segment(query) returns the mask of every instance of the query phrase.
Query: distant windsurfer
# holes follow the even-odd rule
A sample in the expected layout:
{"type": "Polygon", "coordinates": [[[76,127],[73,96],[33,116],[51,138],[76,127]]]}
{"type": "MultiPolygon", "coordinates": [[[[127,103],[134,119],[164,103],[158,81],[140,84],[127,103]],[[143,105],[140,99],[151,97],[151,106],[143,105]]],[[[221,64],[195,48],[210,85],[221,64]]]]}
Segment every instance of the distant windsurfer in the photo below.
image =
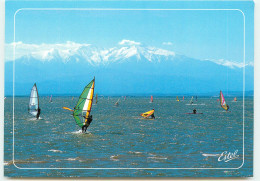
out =
{"type": "Polygon", "coordinates": [[[85,125],[82,126],[82,132],[85,133],[86,133],[87,128],[88,128],[91,123],[93,119],[92,120],[92,115],[90,115],[87,119],[86,117],[87,121],[86,120],[85,125]]]}
{"type": "Polygon", "coordinates": [[[37,111],[36,119],[39,119],[39,116],[41,112],[41,109],[39,107],[37,111]]]}
{"type": "Polygon", "coordinates": [[[196,109],[194,109],[193,112],[193,114],[196,114],[196,109]]]}

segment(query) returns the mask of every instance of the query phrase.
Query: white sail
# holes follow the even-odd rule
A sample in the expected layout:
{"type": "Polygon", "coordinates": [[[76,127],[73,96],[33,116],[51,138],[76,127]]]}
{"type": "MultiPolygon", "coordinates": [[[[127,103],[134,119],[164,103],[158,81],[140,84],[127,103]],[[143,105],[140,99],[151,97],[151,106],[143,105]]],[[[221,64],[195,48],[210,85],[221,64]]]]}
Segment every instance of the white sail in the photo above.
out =
{"type": "Polygon", "coordinates": [[[36,116],[38,112],[39,108],[39,98],[37,88],[35,83],[31,90],[30,99],[29,104],[28,111],[31,115],[36,116]]]}

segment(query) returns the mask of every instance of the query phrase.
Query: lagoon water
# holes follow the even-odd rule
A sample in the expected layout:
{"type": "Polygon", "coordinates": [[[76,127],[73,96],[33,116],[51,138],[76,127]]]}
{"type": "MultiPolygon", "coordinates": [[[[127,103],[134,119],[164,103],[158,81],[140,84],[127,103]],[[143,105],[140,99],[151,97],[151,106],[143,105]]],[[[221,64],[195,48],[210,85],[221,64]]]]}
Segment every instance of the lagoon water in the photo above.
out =
{"type": "Polygon", "coordinates": [[[121,96],[118,108],[114,104],[119,97],[100,97],[97,104],[92,106],[93,121],[88,129],[88,134],[82,134],[75,122],[70,112],[62,109],[63,106],[74,108],[78,98],[66,97],[53,97],[53,103],[49,103],[49,99],[45,97],[40,97],[41,119],[36,121],[27,113],[29,97],[15,97],[14,127],[13,131],[13,98],[8,96],[5,102],[5,118],[4,122],[5,130],[4,146],[5,176],[12,177],[119,177],[188,177],[225,177],[252,176],[253,134],[253,97],[245,97],[245,111],[243,123],[243,99],[239,96],[237,102],[233,102],[231,98],[225,98],[230,107],[231,113],[222,110],[216,97],[199,97],[198,101],[194,101],[195,105],[188,105],[191,97],[186,97],[178,103],[174,97],[154,97],[154,102],[149,104],[149,97],[127,97],[125,101],[121,96]],[[218,161],[219,155],[225,151],[233,153],[237,150],[236,158],[226,162],[224,160],[218,161]],[[155,108],[155,120],[142,119],[140,114],[155,108]],[[192,112],[195,107],[201,115],[189,115],[184,113],[192,112]],[[216,156],[205,156],[205,154],[216,154],[216,156]],[[16,168],[13,164],[13,152],[16,168]],[[14,136],[14,151],[13,148],[13,134],[14,136]],[[243,147],[243,138],[246,143],[243,147]],[[243,124],[245,131],[243,136],[243,124]]]}

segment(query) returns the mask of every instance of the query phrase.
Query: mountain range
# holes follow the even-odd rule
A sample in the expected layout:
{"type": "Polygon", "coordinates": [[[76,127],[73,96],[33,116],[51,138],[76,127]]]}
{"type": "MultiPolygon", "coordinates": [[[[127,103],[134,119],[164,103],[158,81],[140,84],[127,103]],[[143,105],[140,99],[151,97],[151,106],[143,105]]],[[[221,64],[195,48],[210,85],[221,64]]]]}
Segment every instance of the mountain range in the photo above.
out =
{"type": "MultiPolygon", "coordinates": [[[[21,43],[17,47],[18,56],[15,60],[15,95],[28,95],[34,82],[36,82],[39,90],[39,94],[79,94],[87,83],[91,81],[95,75],[96,81],[96,87],[95,92],[106,95],[111,95],[160,94],[167,95],[188,94],[201,94],[209,92],[216,92],[221,89],[225,91],[243,91],[243,71],[245,68],[245,90],[253,90],[253,86],[254,68],[252,63],[245,65],[244,64],[225,60],[201,60],[177,54],[175,52],[165,49],[142,45],[137,43],[129,42],[131,40],[123,40],[121,44],[111,48],[100,48],[87,44],[79,45],[72,42],[66,42],[70,45],[34,46],[30,47],[21,43]],[[23,54],[19,54],[19,47],[27,48],[29,53],[23,54]]],[[[6,61],[5,66],[5,95],[12,95],[13,67],[13,61],[6,61]]]]}

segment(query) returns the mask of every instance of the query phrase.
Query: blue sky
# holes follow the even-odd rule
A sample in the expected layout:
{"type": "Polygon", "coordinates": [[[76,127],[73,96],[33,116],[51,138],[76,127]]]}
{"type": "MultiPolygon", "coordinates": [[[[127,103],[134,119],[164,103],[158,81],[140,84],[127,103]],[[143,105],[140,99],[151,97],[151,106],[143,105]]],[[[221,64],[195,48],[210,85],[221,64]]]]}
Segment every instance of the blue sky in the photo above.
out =
{"type": "MultiPolygon", "coordinates": [[[[67,41],[71,41],[79,43],[89,43],[99,47],[109,48],[115,45],[123,39],[133,40],[141,43],[147,46],[152,46],[164,48],[190,57],[201,59],[224,59],[239,62],[243,62],[243,14],[239,11],[139,11],[108,11],[20,11],[16,17],[16,41],[20,41],[24,43],[33,44],[49,43],[47,44],[64,43],[67,41]],[[165,42],[171,42],[166,46],[165,42]]],[[[199,2],[195,3],[191,2],[124,2],[117,1],[107,2],[91,2],[87,3],[83,2],[31,2],[31,1],[20,3],[8,1],[6,5],[6,43],[11,43],[13,40],[13,14],[17,9],[26,7],[49,8],[112,8],[164,8],[176,8],[206,9],[204,8],[215,9],[240,9],[245,13],[246,21],[246,61],[253,62],[253,3],[247,2],[199,2]]]]}

